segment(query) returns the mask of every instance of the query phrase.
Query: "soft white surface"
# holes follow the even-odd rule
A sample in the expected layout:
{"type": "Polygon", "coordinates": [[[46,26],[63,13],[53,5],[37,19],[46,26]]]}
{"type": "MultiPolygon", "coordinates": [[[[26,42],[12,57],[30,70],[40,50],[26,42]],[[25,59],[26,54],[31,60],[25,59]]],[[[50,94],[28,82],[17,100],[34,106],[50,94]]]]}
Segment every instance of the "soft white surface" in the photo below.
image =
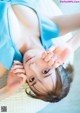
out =
{"type": "Polygon", "coordinates": [[[33,99],[28,96],[27,97],[27,93],[26,95],[24,88],[25,89],[26,86],[27,88],[26,83],[24,86],[19,89],[16,93],[8,98],[7,97],[4,101],[3,99],[0,103],[0,106],[7,106],[7,113],[35,113],[46,106],[48,103],[41,101],[42,100],[33,99]]]}
{"type": "MultiPolygon", "coordinates": [[[[7,111],[8,109],[7,113],[35,113],[46,106],[48,103],[44,102],[40,100],[33,99],[27,96],[24,90],[26,86],[24,84],[24,87],[21,87],[15,94],[8,98],[0,102],[0,106],[7,106],[7,111]]],[[[53,15],[55,16],[63,14],[61,12],[54,2],[51,1],[53,0],[38,0],[40,3],[39,7],[44,15],[46,15],[50,18],[54,17],[53,16],[53,15]]],[[[61,41],[62,38],[63,41],[67,41],[65,40],[71,37],[71,34],[68,34],[68,36],[65,36],[60,39],[59,41],[61,41]]],[[[3,83],[5,81],[4,79],[3,83]]],[[[37,0],[36,1],[37,3],[37,0]]],[[[57,40],[58,42],[58,39],[57,40]]]]}

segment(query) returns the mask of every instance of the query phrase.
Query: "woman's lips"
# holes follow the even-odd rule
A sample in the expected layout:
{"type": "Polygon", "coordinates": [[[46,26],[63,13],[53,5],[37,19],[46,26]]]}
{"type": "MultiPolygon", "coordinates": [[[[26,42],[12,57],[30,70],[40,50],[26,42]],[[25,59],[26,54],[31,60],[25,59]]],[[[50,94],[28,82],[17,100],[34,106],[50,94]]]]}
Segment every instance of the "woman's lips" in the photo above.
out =
{"type": "Polygon", "coordinates": [[[32,57],[27,57],[26,62],[27,62],[33,58],[34,57],[36,57],[34,56],[32,57]]]}

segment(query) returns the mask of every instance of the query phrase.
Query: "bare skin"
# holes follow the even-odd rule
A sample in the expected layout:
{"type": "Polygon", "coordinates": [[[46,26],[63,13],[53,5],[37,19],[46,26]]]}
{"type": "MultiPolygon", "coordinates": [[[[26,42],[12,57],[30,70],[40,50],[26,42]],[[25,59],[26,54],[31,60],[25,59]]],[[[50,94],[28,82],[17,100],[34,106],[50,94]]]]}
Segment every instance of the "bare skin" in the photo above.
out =
{"type": "Polygon", "coordinates": [[[8,71],[0,62],[0,78],[8,71]]]}
{"type": "MultiPolygon", "coordinates": [[[[14,33],[15,31],[12,31],[13,39],[15,42],[17,46],[18,41],[20,40],[20,42],[17,47],[18,47],[19,51],[24,55],[24,53],[28,50],[34,49],[37,48],[42,51],[41,52],[42,54],[44,51],[44,49],[41,44],[39,38],[40,35],[39,26],[38,20],[36,14],[31,10],[25,7],[19,6],[14,6],[16,5],[12,6],[12,9],[15,16],[16,14],[16,22],[18,21],[19,23],[18,28],[20,28],[20,31],[17,31],[19,33],[17,34],[14,33]],[[32,16],[29,16],[29,15],[31,12],[34,17],[35,24],[34,25],[31,19],[32,16]],[[18,38],[19,40],[15,40],[18,38]],[[25,32],[25,33],[23,32],[24,30],[25,32]],[[35,38],[35,40],[32,39],[35,38]],[[26,41],[25,39],[26,36],[26,41]],[[24,38],[24,42],[23,40],[24,38]],[[33,48],[32,46],[33,44],[33,48]],[[26,18],[23,18],[24,17],[26,18]]],[[[10,71],[7,82],[7,86],[3,87],[5,88],[0,89],[0,99],[4,98],[10,95],[16,91],[14,90],[16,90],[24,84],[27,78],[26,79],[25,71],[21,63],[16,61],[13,65],[10,71]],[[18,67],[17,65],[18,63],[18,67]]],[[[52,21],[53,21],[58,25],[60,29],[60,33],[61,35],[74,30],[80,28],[80,21],[77,20],[78,19],[80,20],[80,14],[74,14],[70,16],[67,15],[67,19],[66,20],[66,16],[62,16],[53,18],[52,21]],[[61,22],[62,21],[63,21],[63,25],[62,27],[61,22]],[[69,21],[69,22],[67,25],[66,23],[69,21]],[[65,27],[65,31],[63,30],[65,27]],[[59,21],[60,19],[61,21],[59,21]],[[73,18],[74,17],[76,18],[73,18]]],[[[45,60],[44,61],[48,63],[50,66],[55,65],[54,61],[55,60],[50,57],[51,56],[47,56],[44,54],[43,54],[43,58],[45,57],[45,60]],[[50,61],[51,63],[48,62],[50,61]]],[[[1,77],[6,73],[7,69],[0,63],[0,70],[1,68],[0,77],[1,77]]],[[[59,62],[62,63],[66,58],[62,61],[62,58],[61,61],[60,62],[60,57],[63,58],[61,56],[64,51],[62,49],[60,53],[56,52],[55,51],[55,56],[57,55],[59,58],[59,62]]],[[[72,48],[72,44],[74,48],[75,43],[72,43],[75,41],[70,41],[69,46],[71,45],[72,48]]],[[[76,35],[75,40],[80,36],[78,35],[76,35]]],[[[51,87],[49,86],[48,88],[50,89],[51,87]]],[[[78,45],[80,45],[79,43],[78,45]]],[[[46,54],[48,55],[50,54],[46,54]]],[[[57,63],[56,65],[58,65],[57,63]]],[[[14,29],[14,26],[13,27],[14,29]]]]}
{"type": "Polygon", "coordinates": [[[80,13],[75,13],[77,14],[71,14],[73,15],[69,14],[61,16],[57,16],[51,19],[51,20],[57,24],[60,29],[60,35],[63,35],[69,32],[70,32],[80,29],[80,20],[79,22],[80,18],[80,13]]]}

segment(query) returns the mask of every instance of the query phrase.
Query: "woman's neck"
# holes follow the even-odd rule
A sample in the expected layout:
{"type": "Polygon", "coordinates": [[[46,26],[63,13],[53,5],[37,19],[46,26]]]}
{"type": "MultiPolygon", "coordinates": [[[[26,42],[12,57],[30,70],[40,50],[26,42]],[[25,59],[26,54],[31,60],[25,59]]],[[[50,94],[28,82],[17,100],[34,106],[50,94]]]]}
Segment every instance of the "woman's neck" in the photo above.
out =
{"type": "Polygon", "coordinates": [[[35,49],[33,48],[37,49],[35,48],[40,49],[42,49],[44,51],[45,50],[41,43],[39,38],[35,36],[36,37],[32,36],[34,37],[30,37],[29,40],[27,40],[25,39],[23,43],[19,46],[19,50],[23,56],[25,52],[31,49],[35,49]]]}

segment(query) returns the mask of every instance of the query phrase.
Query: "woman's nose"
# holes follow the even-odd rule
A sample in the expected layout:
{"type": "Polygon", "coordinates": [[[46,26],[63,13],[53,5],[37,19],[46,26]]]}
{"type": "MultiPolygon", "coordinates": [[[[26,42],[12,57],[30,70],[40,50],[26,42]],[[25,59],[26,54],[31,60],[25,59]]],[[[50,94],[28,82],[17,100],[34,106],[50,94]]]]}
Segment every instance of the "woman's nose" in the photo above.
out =
{"type": "Polygon", "coordinates": [[[31,86],[37,83],[37,78],[33,75],[34,76],[30,76],[28,80],[29,85],[31,85],[31,86]]]}
{"type": "Polygon", "coordinates": [[[29,79],[29,82],[34,82],[35,81],[35,77],[33,76],[32,75],[29,79]]]}

